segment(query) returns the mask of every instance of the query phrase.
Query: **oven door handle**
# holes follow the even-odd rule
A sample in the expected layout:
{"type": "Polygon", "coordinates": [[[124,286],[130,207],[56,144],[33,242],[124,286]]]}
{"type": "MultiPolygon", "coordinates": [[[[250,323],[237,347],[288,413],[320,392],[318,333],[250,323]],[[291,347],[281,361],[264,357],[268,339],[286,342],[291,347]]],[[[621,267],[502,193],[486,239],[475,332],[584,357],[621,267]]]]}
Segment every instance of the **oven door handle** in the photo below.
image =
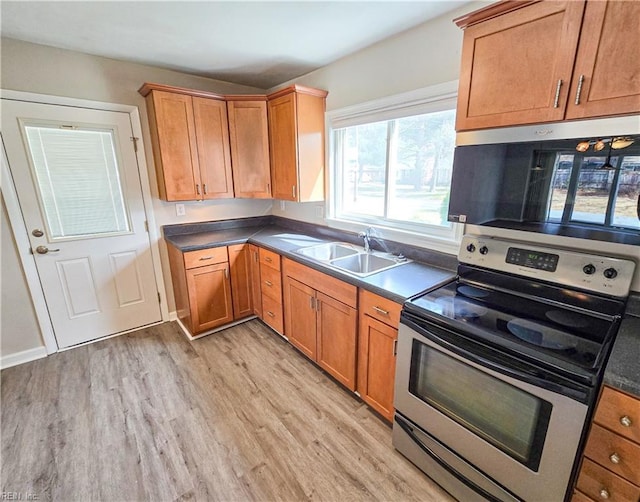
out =
{"type": "Polygon", "coordinates": [[[413,428],[400,417],[396,414],[393,419],[397,425],[428,455],[441,467],[447,471],[447,472],[469,488],[485,498],[490,502],[500,502],[500,500],[486,490],[464,476],[453,467],[450,465],[428,446],[422,442],[418,436],[413,432],[413,428]]]}
{"type": "Polygon", "coordinates": [[[465,342],[459,339],[455,344],[448,340],[434,333],[434,329],[420,325],[418,320],[409,318],[410,314],[402,313],[405,317],[401,318],[401,323],[406,325],[421,335],[430,340],[439,346],[445,348],[461,357],[471,361],[479,365],[524,382],[570,397],[583,403],[587,403],[590,398],[590,392],[581,386],[560,382],[554,379],[554,381],[537,376],[514,367],[507,366],[468,349],[463,346],[465,342]]]}

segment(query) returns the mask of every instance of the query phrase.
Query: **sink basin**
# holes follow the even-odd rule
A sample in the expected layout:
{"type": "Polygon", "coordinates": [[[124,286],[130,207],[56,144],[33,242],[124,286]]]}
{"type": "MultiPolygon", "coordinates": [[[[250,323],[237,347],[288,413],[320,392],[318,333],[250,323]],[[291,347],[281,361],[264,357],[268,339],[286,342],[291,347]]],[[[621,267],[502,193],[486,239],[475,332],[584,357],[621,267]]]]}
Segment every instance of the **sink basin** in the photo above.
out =
{"type": "Polygon", "coordinates": [[[346,272],[361,276],[366,276],[400,265],[407,262],[399,262],[393,259],[388,258],[368,253],[362,253],[355,255],[341,258],[331,261],[331,265],[346,272]]]}
{"type": "Polygon", "coordinates": [[[356,247],[348,244],[340,243],[326,243],[299,249],[296,252],[310,258],[321,261],[330,261],[341,258],[356,255],[361,251],[356,247]]]}

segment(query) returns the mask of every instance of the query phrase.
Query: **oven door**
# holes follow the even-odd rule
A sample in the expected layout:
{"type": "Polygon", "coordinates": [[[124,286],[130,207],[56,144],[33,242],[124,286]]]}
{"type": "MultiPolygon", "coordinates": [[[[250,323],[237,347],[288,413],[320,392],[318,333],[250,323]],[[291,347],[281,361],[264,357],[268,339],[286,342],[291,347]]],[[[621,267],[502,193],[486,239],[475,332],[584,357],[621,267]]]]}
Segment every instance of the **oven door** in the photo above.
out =
{"type": "Polygon", "coordinates": [[[395,395],[396,421],[394,425],[394,444],[402,453],[404,449],[411,450],[409,458],[420,467],[422,463],[416,459],[416,447],[426,456],[436,457],[439,470],[447,471],[449,479],[441,484],[455,495],[467,499],[470,488],[485,498],[500,500],[523,499],[529,501],[564,500],[584,428],[588,409],[589,393],[585,389],[583,403],[575,399],[580,390],[568,383],[565,389],[562,382],[525,363],[512,361],[495,350],[476,344],[423,320],[403,314],[399,332],[395,395]],[[456,477],[461,491],[455,491],[456,477]],[[409,447],[407,437],[416,444],[409,447]]]}

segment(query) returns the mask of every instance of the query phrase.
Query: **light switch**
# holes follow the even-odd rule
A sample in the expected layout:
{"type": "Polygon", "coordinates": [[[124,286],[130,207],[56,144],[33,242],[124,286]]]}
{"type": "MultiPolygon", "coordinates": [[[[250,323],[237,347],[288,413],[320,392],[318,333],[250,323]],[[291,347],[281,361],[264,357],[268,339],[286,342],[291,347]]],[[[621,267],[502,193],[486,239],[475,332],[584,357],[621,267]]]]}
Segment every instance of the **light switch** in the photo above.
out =
{"type": "Polygon", "coordinates": [[[176,215],[179,216],[185,216],[186,214],[185,205],[183,204],[175,204],[176,215]]]}

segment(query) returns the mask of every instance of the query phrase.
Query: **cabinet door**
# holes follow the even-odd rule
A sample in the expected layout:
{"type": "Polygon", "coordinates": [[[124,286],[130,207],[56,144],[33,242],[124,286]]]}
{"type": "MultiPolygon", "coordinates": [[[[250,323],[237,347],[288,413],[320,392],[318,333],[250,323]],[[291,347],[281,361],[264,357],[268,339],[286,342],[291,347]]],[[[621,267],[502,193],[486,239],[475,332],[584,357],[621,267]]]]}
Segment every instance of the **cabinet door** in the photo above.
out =
{"type": "Polygon", "coordinates": [[[253,314],[252,290],[251,273],[251,258],[249,244],[240,244],[228,247],[230,267],[234,319],[239,319],[253,314]]]}
{"type": "Polygon", "coordinates": [[[536,3],[471,26],[467,27],[464,34],[456,123],[456,130],[474,129],[563,120],[585,1],[555,1],[536,3]]]}
{"type": "Polygon", "coordinates": [[[318,335],[317,361],[319,365],[352,391],[356,389],[356,366],[357,310],[348,306],[328,296],[318,292],[316,296],[317,300],[317,331],[318,335]]]}
{"type": "Polygon", "coordinates": [[[228,110],[232,167],[235,196],[241,198],[271,198],[268,130],[266,101],[255,101],[231,101],[227,102],[228,110]]]}
{"type": "Polygon", "coordinates": [[[233,197],[233,187],[229,141],[229,133],[226,102],[218,100],[193,97],[193,108],[198,151],[201,185],[199,189],[201,198],[205,199],[226,198],[233,197]]]}
{"type": "Polygon", "coordinates": [[[394,412],[393,401],[396,358],[395,352],[398,330],[366,315],[361,315],[360,320],[358,350],[358,391],[362,399],[388,420],[392,421],[394,412]]]}
{"type": "Polygon", "coordinates": [[[587,3],[576,61],[572,86],[567,111],[567,118],[580,118],[640,112],[640,1],[596,1],[587,3]]]}
{"type": "Polygon", "coordinates": [[[194,335],[195,334],[226,324],[233,321],[233,312],[229,274],[229,263],[222,263],[186,270],[187,284],[194,335]]]}
{"type": "Polygon", "coordinates": [[[298,200],[298,182],[296,112],[296,93],[291,93],[269,101],[269,132],[273,190],[273,198],[281,200],[289,200],[294,201],[298,200]]]}
{"type": "Polygon", "coordinates": [[[262,319],[262,308],[260,278],[259,248],[254,245],[249,245],[250,259],[251,290],[253,307],[253,313],[262,319]]]}
{"type": "Polygon", "coordinates": [[[316,360],[316,302],[314,289],[289,277],[285,277],[284,282],[284,302],[285,324],[285,335],[288,337],[289,341],[311,359],[316,360]]]}
{"type": "Polygon", "coordinates": [[[151,105],[148,110],[149,114],[156,166],[161,166],[157,173],[160,197],[168,201],[191,200],[197,199],[196,188],[200,183],[199,165],[192,100],[191,96],[160,91],[152,91],[146,102],[151,105]]]}

